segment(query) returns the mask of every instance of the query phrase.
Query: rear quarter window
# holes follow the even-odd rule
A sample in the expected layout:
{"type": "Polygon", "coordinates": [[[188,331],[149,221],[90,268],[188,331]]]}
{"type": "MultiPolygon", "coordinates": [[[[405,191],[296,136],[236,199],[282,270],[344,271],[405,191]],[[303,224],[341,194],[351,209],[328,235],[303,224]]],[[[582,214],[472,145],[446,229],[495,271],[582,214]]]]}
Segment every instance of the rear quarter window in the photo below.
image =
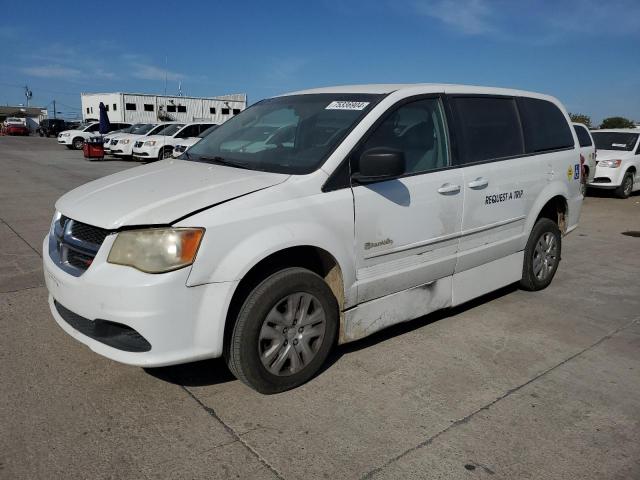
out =
{"type": "Polygon", "coordinates": [[[588,147],[593,145],[591,138],[586,128],[578,125],[574,125],[574,129],[578,138],[579,143],[581,147],[588,147]]]}
{"type": "Polygon", "coordinates": [[[461,154],[456,160],[455,164],[465,164],[516,156],[524,154],[524,142],[515,99],[508,97],[481,97],[452,97],[452,103],[455,112],[457,127],[456,131],[458,138],[461,154]]]}
{"type": "Polygon", "coordinates": [[[528,153],[535,153],[570,148],[574,148],[574,140],[568,123],[564,115],[556,105],[549,101],[538,99],[522,97],[518,99],[518,104],[523,127],[526,149],[528,153]]]}

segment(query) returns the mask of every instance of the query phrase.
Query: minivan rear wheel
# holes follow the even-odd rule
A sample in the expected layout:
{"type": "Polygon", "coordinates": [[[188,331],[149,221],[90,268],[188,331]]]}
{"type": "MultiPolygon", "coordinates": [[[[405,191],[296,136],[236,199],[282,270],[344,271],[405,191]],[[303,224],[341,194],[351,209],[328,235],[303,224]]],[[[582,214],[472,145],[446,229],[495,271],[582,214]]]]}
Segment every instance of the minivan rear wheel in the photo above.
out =
{"type": "Polygon", "coordinates": [[[232,373],[241,381],[261,393],[271,394],[289,390],[305,383],[317,373],[325,361],[335,341],[338,327],[338,304],[330,288],[320,276],[308,270],[296,267],[284,269],[269,276],[250,292],[239,311],[228,346],[225,350],[226,361],[232,373]]]}
{"type": "Polygon", "coordinates": [[[556,223],[550,219],[546,218],[540,218],[534,226],[531,233],[524,252],[524,261],[522,278],[520,282],[521,287],[526,290],[533,291],[541,290],[547,287],[551,282],[557,270],[561,257],[561,233],[556,223]]]}

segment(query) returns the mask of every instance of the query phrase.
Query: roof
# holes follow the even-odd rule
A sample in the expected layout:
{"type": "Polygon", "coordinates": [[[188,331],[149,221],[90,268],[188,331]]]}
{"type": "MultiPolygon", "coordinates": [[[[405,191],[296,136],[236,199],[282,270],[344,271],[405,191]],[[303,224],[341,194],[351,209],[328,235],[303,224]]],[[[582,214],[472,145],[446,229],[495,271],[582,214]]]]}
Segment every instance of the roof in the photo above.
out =
{"type": "Polygon", "coordinates": [[[243,93],[222,95],[214,97],[199,97],[179,95],[166,95],[146,93],[126,92],[98,92],[94,93],[86,92],[82,92],[80,97],[91,96],[120,95],[142,96],[175,99],[186,99],[207,100],[231,102],[246,102],[247,94],[243,93]],[[242,99],[234,98],[235,97],[242,97],[242,99]]]}
{"type": "Polygon", "coordinates": [[[600,129],[592,130],[592,133],[600,132],[604,132],[625,133],[640,133],[640,130],[637,128],[619,128],[615,129],[600,129]]]}
{"type": "Polygon", "coordinates": [[[530,96],[541,98],[554,98],[540,93],[521,90],[493,87],[456,84],[428,83],[416,83],[414,84],[371,84],[351,85],[333,86],[302,90],[288,93],[283,95],[319,94],[322,93],[334,93],[387,94],[398,91],[420,91],[426,93],[430,92],[467,93],[478,93],[500,95],[507,95],[530,96]]]}
{"type": "Polygon", "coordinates": [[[0,114],[3,115],[15,116],[18,117],[27,115],[29,116],[40,115],[44,115],[47,110],[43,107],[29,106],[4,106],[0,105],[0,114]]]}

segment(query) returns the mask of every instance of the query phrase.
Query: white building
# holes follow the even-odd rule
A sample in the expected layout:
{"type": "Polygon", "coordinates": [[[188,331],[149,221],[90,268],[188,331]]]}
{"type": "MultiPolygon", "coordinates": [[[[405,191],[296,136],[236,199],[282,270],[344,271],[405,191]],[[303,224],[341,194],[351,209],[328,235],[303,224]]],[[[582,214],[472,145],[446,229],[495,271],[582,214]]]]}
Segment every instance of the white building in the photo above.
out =
{"type": "Polygon", "coordinates": [[[223,95],[218,97],[198,97],[151,95],[131,93],[81,93],[81,100],[83,120],[99,120],[99,105],[102,101],[107,109],[110,121],[115,122],[148,123],[159,121],[175,121],[188,122],[205,120],[220,124],[246,108],[247,99],[246,94],[223,95]]]}

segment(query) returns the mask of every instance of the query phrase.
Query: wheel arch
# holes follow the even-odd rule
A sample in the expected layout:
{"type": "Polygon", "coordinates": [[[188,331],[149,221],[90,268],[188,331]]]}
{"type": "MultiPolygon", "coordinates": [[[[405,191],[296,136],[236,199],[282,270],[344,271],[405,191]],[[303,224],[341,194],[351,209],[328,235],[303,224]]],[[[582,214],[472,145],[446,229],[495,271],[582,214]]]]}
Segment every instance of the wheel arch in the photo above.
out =
{"type": "Polygon", "coordinates": [[[566,217],[568,213],[568,201],[563,195],[556,195],[547,201],[540,210],[536,218],[536,221],[542,218],[547,218],[555,222],[558,226],[563,234],[566,233],[567,224],[566,223],[566,217]]]}
{"type": "Polygon", "coordinates": [[[245,298],[257,285],[270,275],[285,268],[294,267],[300,267],[308,269],[323,278],[335,296],[338,304],[340,319],[341,324],[343,320],[343,309],[345,301],[345,289],[342,269],[337,259],[329,251],[314,245],[298,245],[284,248],[268,254],[253,264],[243,276],[233,292],[227,311],[225,320],[223,349],[227,348],[235,324],[235,320],[245,298]]]}

